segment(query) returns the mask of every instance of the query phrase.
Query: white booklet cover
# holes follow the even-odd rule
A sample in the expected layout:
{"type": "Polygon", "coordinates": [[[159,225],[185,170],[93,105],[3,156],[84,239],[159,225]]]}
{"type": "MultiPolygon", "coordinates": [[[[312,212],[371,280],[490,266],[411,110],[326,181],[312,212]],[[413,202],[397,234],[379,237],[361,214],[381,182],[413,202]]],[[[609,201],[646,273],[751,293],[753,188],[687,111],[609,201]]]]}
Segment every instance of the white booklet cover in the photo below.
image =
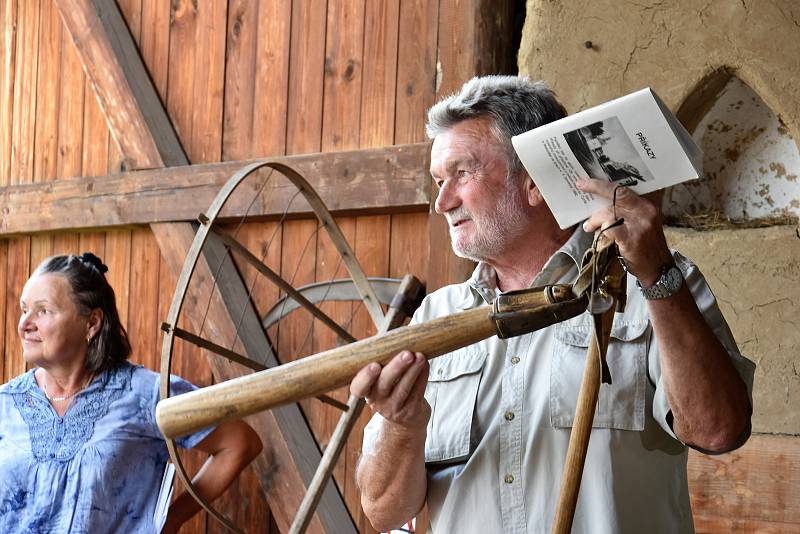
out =
{"type": "Polygon", "coordinates": [[[702,153],[676,118],[651,89],[646,88],[641,90],[561,119],[513,137],[512,143],[523,164],[539,189],[560,227],[565,229],[587,218],[600,207],[609,205],[610,201],[578,190],[575,184],[579,178],[601,179],[629,187],[640,195],[700,177],[702,162],[702,153]]]}
{"type": "Polygon", "coordinates": [[[167,462],[163,476],[157,500],[153,518],[156,532],[160,533],[164,526],[169,509],[173,492],[173,483],[175,472],[175,467],[171,462],[167,462]]]}

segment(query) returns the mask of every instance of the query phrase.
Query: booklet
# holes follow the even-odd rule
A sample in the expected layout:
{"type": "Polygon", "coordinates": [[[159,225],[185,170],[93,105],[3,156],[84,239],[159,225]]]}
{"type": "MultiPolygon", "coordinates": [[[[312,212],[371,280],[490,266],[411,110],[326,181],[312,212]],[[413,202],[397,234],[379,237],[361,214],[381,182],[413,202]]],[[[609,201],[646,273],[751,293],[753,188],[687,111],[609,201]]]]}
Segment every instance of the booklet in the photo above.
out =
{"type": "Polygon", "coordinates": [[[512,143],[523,164],[539,189],[560,227],[565,229],[587,218],[597,209],[609,205],[610,201],[578,190],[575,184],[579,178],[599,179],[629,187],[640,195],[700,177],[702,162],[702,153],[678,120],[650,88],[641,90],[550,123],[513,137],[512,143]]]}
{"type": "Polygon", "coordinates": [[[160,490],[158,496],[154,513],[154,524],[156,528],[156,532],[161,532],[165,523],[171,501],[173,490],[173,482],[175,474],[175,467],[171,462],[167,462],[162,479],[160,490]]]}

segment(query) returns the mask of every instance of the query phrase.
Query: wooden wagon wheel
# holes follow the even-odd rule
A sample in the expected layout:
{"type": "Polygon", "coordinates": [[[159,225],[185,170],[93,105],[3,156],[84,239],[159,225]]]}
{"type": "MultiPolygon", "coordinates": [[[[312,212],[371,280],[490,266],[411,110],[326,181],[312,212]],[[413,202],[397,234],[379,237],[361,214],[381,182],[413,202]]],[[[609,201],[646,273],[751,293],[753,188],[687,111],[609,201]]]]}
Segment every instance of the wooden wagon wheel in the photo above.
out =
{"type": "MultiPolygon", "coordinates": [[[[400,322],[406,311],[397,295],[412,295],[412,300],[418,300],[421,285],[412,277],[401,281],[386,279],[372,279],[379,291],[375,291],[357,261],[354,253],[332,216],[320,198],[305,179],[290,167],[278,162],[266,160],[253,163],[237,171],[221,189],[206,213],[198,215],[199,226],[179,276],[167,319],[162,325],[163,334],[160,399],[168,398],[174,346],[176,337],[256,371],[263,370],[266,366],[234,350],[240,327],[237,323],[233,342],[229,348],[202,335],[203,318],[199,334],[178,326],[192,279],[199,265],[203,266],[202,275],[214,278],[206,306],[210,306],[213,294],[217,289],[217,276],[225,261],[233,262],[234,253],[277,287],[285,296],[274,304],[262,321],[264,332],[282,318],[297,308],[304,308],[321,324],[333,331],[342,343],[356,341],[351,334],[320,308],[319,303],[328,300],[360,299],[377,329],[384,331],[400,322]],[[269,169],[269,175],[259,191],[259,195],[276,170],[298,190],[292,198],[302,195],[319,222],[318,228],[324,228],[339,254],[341,263],[350,275],[350,279],[311,284],[297,289],[232,236],[221,230],[218,223],[227,202],[242,183],[258,169],[269,169]],[[391,303],[390,312],[386,317],[380,304],[391,303]]],[[[332,467],[362,407],[354,398],[346,404],[323,395],[319,399],[345,411],[312,485],[318,493],[329,478],[332,467]]],[[[209,514],[231,531],[240,532],[235,525],[200,496],[194,488],[178,454],[175,441],[168,438],[167,447],[178,476],[188,491],[209,514]]],[[[292,532],[305,531],[320,494],[311,493],[303,503],[303,512],[292,532]]],[[[262,349],[274,357],[274,347],[269,343],[262,349]]],[[[284,218],[289,210],[287,205],[284,218]]]]}

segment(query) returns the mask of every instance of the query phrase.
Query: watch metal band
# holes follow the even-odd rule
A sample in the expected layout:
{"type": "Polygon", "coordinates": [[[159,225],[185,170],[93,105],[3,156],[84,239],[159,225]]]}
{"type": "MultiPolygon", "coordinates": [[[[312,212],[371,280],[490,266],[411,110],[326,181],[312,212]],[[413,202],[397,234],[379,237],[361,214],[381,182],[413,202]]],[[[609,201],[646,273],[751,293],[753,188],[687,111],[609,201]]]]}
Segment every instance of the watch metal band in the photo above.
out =
{"type": "Polygon", "coordinates": [[[637,280],[637,284],[646,300],[654,300],[663,299],[671,296],[678,292],[682,285],[684,280],[683,275],[679,268],[673,264],[669,264],[662,267],[661,275],[654,285],[645,289],[637,280]]]}

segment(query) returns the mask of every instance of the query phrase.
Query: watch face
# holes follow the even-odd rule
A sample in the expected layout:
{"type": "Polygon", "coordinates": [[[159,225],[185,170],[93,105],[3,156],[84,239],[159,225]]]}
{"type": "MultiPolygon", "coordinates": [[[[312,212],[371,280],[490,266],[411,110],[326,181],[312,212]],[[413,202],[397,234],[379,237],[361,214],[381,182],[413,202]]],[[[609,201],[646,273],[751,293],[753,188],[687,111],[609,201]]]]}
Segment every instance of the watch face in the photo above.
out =
{"type": "Polygon", "coordinates": [[[665,272],[663,279],[663,283],[669,294],[673,294],[678,291],[682,283],[683,279],[681,271],[675,265],[665,272]]]}

